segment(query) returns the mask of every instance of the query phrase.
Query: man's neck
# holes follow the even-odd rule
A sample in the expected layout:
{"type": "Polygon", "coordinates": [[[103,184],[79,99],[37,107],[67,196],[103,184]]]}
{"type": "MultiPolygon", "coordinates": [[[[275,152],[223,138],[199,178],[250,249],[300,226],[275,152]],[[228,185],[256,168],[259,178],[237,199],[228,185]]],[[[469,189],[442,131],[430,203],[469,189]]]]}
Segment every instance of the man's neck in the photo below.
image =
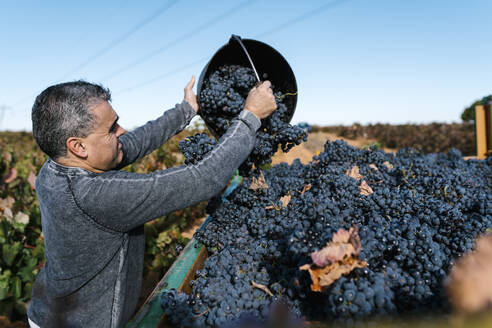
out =
{"type": "Polygon", "coordinates": [[[70,167],[76,167],[85,169],[91,171],[91,172],[100,173],[105,172],[91,166],[85,161],[81,160],[77,158],[65,157],[60,157],[54,161],[62,165],[70,167]]]}

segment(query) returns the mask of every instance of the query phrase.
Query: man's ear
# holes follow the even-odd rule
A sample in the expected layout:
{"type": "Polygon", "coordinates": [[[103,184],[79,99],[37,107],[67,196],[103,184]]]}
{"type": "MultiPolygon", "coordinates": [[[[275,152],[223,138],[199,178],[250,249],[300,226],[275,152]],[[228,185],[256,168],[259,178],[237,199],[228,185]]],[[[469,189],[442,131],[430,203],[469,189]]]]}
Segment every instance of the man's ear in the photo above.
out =
{"type": "Polygon", "coordinates": [[[67,139],[66,143],[67,151],[78,157],[83,158],[87,158],[88,155],[86,146],[84,142],[81,138],[75,137],[71,137],[67,139]]]}

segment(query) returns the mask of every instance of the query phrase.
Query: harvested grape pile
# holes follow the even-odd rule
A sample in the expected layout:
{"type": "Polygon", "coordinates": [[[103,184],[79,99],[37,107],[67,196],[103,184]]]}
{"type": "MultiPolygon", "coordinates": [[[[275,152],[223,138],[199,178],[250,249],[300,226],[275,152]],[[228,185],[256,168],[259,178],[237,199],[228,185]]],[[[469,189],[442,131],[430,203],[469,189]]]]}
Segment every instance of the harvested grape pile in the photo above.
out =
{"type": "MultiPolygon", "coordinates": [[[[236,65],[226,65],[213,72],[203,85],[204,86],[199,95],[200,115],[211,129],[216,132],[219,138],[225,133],[232,121],[242,110],[249,91],[255,86],[256,80],[253,69],[236,65]]],[[[288,95],[272,86],[277,104],[277,110],[271,115],[264,119],[256,135],[256,144],[251,154],[239,169],[243,173],[249,172],[253,164],[257,167],[271,162],[271,158],[279,148],[286,152],[303,141],[307,141],[307,134],[303,128],[290,125],[288,122],[293,113],[283,102],[288,95]]]]}
{"type": "Polygon", "coordinates": [[[210,202],[208,210],[212,219],[208,225],[199,229],[194,236],[207,247],[210,256],[192,284],[193,294],[187,295],[171,291],[162,295],[162,305],[167,317],[177,326],[219,326],[236,321],[246,314],[262,319],[267,316],[271,304],[280,301],[286,304],[294,316],[309,320],[340,320],[345,323],[377,316],[387,316],[430,311],[447,311],[447,302],[443,290],[443,282],[454,260],[472,248],[474,237],[492,227],[492,160],[463,160],[460,151],[452,150],[447,154],[424,154],[412,149],[401,150],[395,155],[373,149],[363,150],[349,146],[342,141],[326,142],[323,152],[305,165],[296,160],[292,165],[282,164],[244,178],[242,184],[222,202],[210,202]],[[309,273],[298,268],[313,262],[310,254],[323,248],[341,228],[348,230],[356,225],[362,246],[357,258],[369,264],[342,276],[321,292],[313,292],[309,273]]]}

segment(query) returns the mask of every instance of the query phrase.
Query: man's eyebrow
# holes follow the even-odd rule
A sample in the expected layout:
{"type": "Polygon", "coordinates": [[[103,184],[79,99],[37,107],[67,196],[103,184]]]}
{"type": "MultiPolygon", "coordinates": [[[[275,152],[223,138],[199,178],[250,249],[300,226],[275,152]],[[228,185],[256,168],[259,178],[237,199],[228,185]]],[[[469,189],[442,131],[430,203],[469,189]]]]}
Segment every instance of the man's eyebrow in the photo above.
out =
{"type": "Polygon", "coordinates": [[[119,119],[119,116],[117,115],[116,119],[110,128],[110,131],[113,131],[116,127],[116,125],[119,119]]]}

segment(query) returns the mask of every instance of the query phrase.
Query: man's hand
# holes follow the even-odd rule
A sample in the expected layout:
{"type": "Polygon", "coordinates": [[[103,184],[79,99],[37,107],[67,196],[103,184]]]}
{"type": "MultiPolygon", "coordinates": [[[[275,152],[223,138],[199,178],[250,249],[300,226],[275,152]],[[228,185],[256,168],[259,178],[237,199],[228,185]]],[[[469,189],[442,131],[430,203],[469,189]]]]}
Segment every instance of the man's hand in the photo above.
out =
{"type": "Polygon", "coordinates": [[[268,117],[277,107],[271,87],[270,81],[265,81],[257,87],[251,89],[245,102],[244,110],[247,110],[251,112],[261,119],[268,117]]]}
{"type": "Polygon", "coordinates": [[[184,91],[184,100],[188,102],[194,110],[196,112],[198,112],[199,106],[197,100],[197,98],[192,89],[194,85],[195,81],[195,77],[193,75],[189,83],[185,86],[184,91]]]}

